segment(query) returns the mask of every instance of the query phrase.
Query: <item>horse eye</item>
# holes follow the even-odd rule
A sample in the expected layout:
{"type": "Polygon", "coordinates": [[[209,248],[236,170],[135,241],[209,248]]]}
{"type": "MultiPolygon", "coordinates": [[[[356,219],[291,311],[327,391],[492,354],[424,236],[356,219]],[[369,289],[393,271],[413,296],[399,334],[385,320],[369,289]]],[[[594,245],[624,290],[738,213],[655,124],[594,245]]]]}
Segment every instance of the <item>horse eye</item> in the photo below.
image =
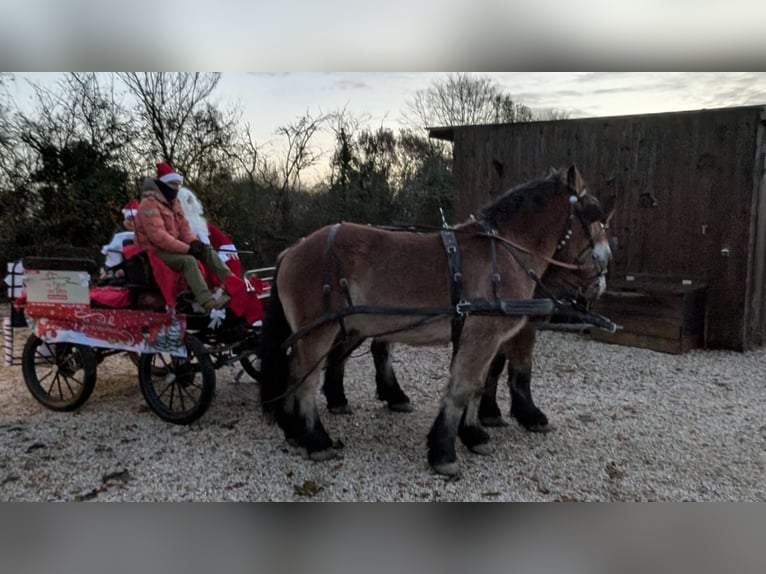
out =
{"type": "Polygon", "coordinates": [[[582,213],[583,218],[589,223],[592,223],[598,221],[604,221],[605,217],[599,206],[590,204],[592,205],[587,205],[583,208],[582,213]]]}

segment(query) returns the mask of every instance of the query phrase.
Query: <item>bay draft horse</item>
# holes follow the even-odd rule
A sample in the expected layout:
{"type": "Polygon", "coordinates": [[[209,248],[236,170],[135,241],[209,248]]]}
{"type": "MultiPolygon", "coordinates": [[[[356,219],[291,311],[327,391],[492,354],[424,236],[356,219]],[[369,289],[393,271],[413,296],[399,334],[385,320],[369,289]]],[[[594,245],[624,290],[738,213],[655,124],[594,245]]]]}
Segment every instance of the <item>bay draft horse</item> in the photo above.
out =
{"type": "MultiPolygon", "coordinates": [[[[539,327],[565,329],[572,324],[555,317],[539,320],[531,319],[516,335],[503,345],[491,364],[480,401],[478,415],[480,423],[486,427],[496,427],[507,426],[497,401],[497,391],[500,377],[507,366],[507,384],[510,396],[510,416],[530,432],[545,433],[550,430],[548,417],[534,402],[531,389],[533,355],[539,327]]],[[[414,410],[410,399],[401,387],[391,362],[391,344],[374,339],[369,346],[375,370],[376,398],[387,403],[388,409],[393,412],[408,413],[414,410]]],[[[328,411],[332,414],[352,414],[344,389],[345,364],[349,357],[364,341],[339,338],[327,358],[322,392],[326,397],[328,411]]],[[[556,297],[576,302],[584,310],[594,301],[586,299],[584,295],[588,290],[598,296],[600,292],[573,284],[567,293],[554,293],[556,297]]],[[[548,275],[559,272],[559,267],[551,265],[541,279],[544,287],[548,282],[548,275]]],[[[542,287],[535,290],[535,297],[545,297],[549,295],[542,287]]],[[[608,225],[615,211],[605,208],[608,213],[605,221],[608,225]]],[[[589,317],[579,317],[583,322],[589,317]]],[[[585,325],[580,321],[581,329],[585,325]]]]}
{"type": "Polygon", "coordinates": [[[606,270],[611,257],[604,214],[575,165],[507,191],[482,209],[479,220],[455,226],[451,244],[442,233],[404,233],[349,223],[321,228],[280,254],[263,327],[261,401],[265,415],[279,424],[289,443],[305,448],[311,460],[326,460],[338,456],[319,416],[316,397],[326,359],[341,332],[350,340],[376,339],[384,343],[399,342],[411,345],[440,345],[453,341],[454,350],[448,384],[428,437],[428,462],[438,474],[453,475],[459,472],[455,444],[457,436],[474,454],[490,453],[489,436],[477,421],[479,400],[492,362],[500,348],[524,328],[530,314],[548,315],[553,307],[530,306],[539,278],[552,266],[546,285],[553,293],[564,292],[576,284],[591,298],[604,291],[606,270]]]}

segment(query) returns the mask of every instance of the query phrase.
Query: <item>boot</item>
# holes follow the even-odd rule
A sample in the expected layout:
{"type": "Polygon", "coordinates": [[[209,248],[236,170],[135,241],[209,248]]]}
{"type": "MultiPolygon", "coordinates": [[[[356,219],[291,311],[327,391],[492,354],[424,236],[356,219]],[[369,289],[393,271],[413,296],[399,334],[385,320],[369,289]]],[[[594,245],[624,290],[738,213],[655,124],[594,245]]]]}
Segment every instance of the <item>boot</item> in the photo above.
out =
{"type": "Polygon", "coordinates": [[[223,294],[219,298],[215,299],[212,298],[201,305],[205,310],[208,313],[214,309],[221,309],[227,306],[231,299],[229,295],[223,294]]]}

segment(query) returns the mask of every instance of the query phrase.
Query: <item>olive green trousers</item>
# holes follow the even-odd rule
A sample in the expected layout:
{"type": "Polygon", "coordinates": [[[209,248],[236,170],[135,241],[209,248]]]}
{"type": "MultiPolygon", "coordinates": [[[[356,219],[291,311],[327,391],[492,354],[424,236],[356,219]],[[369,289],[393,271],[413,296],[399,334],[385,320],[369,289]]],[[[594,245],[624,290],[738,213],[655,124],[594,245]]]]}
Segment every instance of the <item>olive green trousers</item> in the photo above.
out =
{"type": "MultiPolygon", "coordinates": [[[[192,255],[172,253],[160,250],[156,250],[156,255],[173,270],[182,272],[197,302],[202,305],[214,298],[200,271],[196,260],[192,255]]],[[[224,285],[226,276],[231,273],[229,269],[210,245],[205,245],[203,261],[208,268],[212,270],[224,285]]]]}

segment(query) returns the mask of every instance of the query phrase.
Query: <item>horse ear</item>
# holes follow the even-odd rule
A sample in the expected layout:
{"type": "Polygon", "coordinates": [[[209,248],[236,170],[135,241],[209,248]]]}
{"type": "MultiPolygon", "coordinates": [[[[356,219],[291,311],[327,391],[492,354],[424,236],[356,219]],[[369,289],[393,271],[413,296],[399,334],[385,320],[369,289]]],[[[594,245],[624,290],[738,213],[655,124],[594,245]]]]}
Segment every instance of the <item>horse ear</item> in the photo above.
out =
{"type": "Polygon", "coordinates": [[[587,189],[583,178],[577,167],[574,164],[569,167],[567,174],[567,182],[570,188],[575,192],[578,197],[580,197],[586,193],[587,189]]]}

